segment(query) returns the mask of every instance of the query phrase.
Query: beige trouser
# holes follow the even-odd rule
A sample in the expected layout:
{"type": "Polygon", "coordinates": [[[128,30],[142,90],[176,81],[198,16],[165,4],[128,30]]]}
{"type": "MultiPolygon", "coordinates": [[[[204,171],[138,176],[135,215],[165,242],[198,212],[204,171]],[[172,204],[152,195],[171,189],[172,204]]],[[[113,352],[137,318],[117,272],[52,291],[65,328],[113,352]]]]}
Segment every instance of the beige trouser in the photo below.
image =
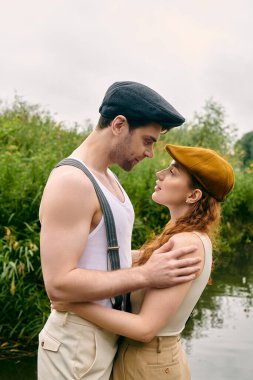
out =
{"type": "Polygon", "coordinates": [[[118,336],[108,332],[79,317],[75,314],[58,312],[53,310],[39,336],[38,363],[38,380],[45,380],[108,380],[111,372],[113,359],[117,349],[118,336]]]}
{"type": "Polygon", "coordinates": [[[143,343],[124,338],[120,346],[114,362],[111,380],[178,380],[190,380],[190,372],[186,358],[181,346],[180,337],[174,336],[176,337],[155,337],[150,343],[143,343]]]}

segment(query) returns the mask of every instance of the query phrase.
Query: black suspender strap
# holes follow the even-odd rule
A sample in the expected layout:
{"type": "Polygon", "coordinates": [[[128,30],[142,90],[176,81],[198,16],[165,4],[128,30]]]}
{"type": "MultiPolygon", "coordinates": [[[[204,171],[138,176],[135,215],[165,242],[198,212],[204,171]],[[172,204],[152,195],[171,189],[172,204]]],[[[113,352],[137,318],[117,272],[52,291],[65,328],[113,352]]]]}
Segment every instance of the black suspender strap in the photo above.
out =
{"type": "MultiPolygon", "coordinates": [[[[73,158],[65,158],[55,166],[56,168],[60,166],[67,165],[73,166],[83,171],[93,184],[95,190],[103,213],[104,217],[106,233],[108,246],[107,249],[107,262],[108,270],[116,270],[120,268],[119,248],[117,238],[114,218],[109,204],[105,196],[93,175],[81,162],[73,158]]],[[[119,295],[111,298],[112,308],[121,310],[119,309],[126,310],[126,295],[119,295]]]]}

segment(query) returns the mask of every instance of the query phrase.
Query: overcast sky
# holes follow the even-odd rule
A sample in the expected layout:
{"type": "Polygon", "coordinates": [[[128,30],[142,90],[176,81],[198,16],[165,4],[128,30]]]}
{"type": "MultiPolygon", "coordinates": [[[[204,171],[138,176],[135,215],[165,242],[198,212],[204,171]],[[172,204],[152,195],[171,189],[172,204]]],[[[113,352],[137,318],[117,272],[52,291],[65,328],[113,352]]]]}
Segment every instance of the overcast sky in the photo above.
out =
{"type": "Polygon", "coordinates": [[[227,121],[237,125],[239,136],[248,131],[253,130],[253,103],[252,99],[253,85],[253,0],[245,0],[88,0],[0,0],[0,98],[5,101],[11,101],[16,93],[31,103],[38,103],[53,114],[57,120],[82,123],[89,117],[95,124],[98,117],[98,108],[106,90],[111,83],[122,80],[134,80],[148,85],[165,97],[181,113],[189,120],[195,111],[200,111],[206,100],[211,97],[223,105],[228,115],[227,121]]]}

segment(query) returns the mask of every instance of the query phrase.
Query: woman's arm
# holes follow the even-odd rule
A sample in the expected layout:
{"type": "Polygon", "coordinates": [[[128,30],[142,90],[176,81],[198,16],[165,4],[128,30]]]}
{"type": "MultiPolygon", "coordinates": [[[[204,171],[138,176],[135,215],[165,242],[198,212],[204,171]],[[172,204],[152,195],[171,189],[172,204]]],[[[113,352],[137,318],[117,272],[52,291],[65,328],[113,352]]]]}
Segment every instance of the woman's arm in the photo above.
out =
{"type": "MultiPolygon", "coordinates": [[[[190,288],[192,281],[164,289],[151,289],[147,290],[141,309],[139,314],[133,314],[104,307],[100,305],[88,303],[72,303],[59,308],[71,311],[101,327],[116,334],[128,337],[135,340],[146,342],[150,341],[169,320],[176,312],[190,288]]],[[[197,250],[193,255],[202,257],[201,267],[203,268],[203,263],[204,251],[202,243],[198,237],[191,233],[183,233],[173,236],[175,249],[182,247],[188,244],[194,244],[198,246],[197,250]]],[[[59,310],[56,304],[55,308],[59,310]]]]}
{"type": "Polygon", "coordinates": [[[177,286],[177,291],[173,288],[169,289],[155,290],[151,290],[146,293],[142,308],[139,314],[134,314],[104,307],[103,306],[91,303],[72,303],[63,308],[75,313],[81,317],[88,320],[101,327],[116,334],[128,337],[132,339],[144,342],[149,342],[174,314],[182,301],[190,285],[185,284],[177,286]]]}

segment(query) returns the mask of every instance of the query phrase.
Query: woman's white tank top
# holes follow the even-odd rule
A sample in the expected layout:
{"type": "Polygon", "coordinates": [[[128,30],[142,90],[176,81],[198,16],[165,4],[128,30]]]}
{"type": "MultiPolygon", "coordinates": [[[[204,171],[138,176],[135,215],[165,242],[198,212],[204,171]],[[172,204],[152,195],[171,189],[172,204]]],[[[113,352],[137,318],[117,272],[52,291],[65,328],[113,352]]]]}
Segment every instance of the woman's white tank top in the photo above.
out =
{"type": "MultiPolygon", "coordinates": [[[[205,260],[203,269],[200,275],[193,281],[191,286],[182,303],[175,314],[159,332],[156,336],[174,336],[180,334],[183,330],[188,319],[190,315],[201,295],[203,291],[206,286],[210,276],[212,264],[212,245],[210,239],[205,233],[193,232],[198,235],[202,242],[204,247],[204,260],[205,260]]],[[[145,294],[145,290],[138,290],[130,294],[131,295],[132,313],[138,314],[141,308],[145,294]]]]}
{"type": "MultiPolygon", "coordinates": [[[[89,169],[95,178],[110,205],[114,218],[119,247],[120,264],[121,268],[128,268],[132,266],[131,247],[131,242],[134,219],[134,212],[132,204],[127,194],[112,172],[108,168],[108,174],[112,176],[117,183],[124,196],[124,202],[122,202],[101,183],[87,166],[79,158],[71,157],[79,161],[89,169]]],[[[101,220],[94,230],[88,235],[87,244],[79,260],[78,265],[79,268],[99,270],[102,271],[107,271],[107,243],[104,217],[102,216],[101,220]]],[[[111,307],[110,299],[105,299],[97,302],[104,306],[111,307]]]]}

